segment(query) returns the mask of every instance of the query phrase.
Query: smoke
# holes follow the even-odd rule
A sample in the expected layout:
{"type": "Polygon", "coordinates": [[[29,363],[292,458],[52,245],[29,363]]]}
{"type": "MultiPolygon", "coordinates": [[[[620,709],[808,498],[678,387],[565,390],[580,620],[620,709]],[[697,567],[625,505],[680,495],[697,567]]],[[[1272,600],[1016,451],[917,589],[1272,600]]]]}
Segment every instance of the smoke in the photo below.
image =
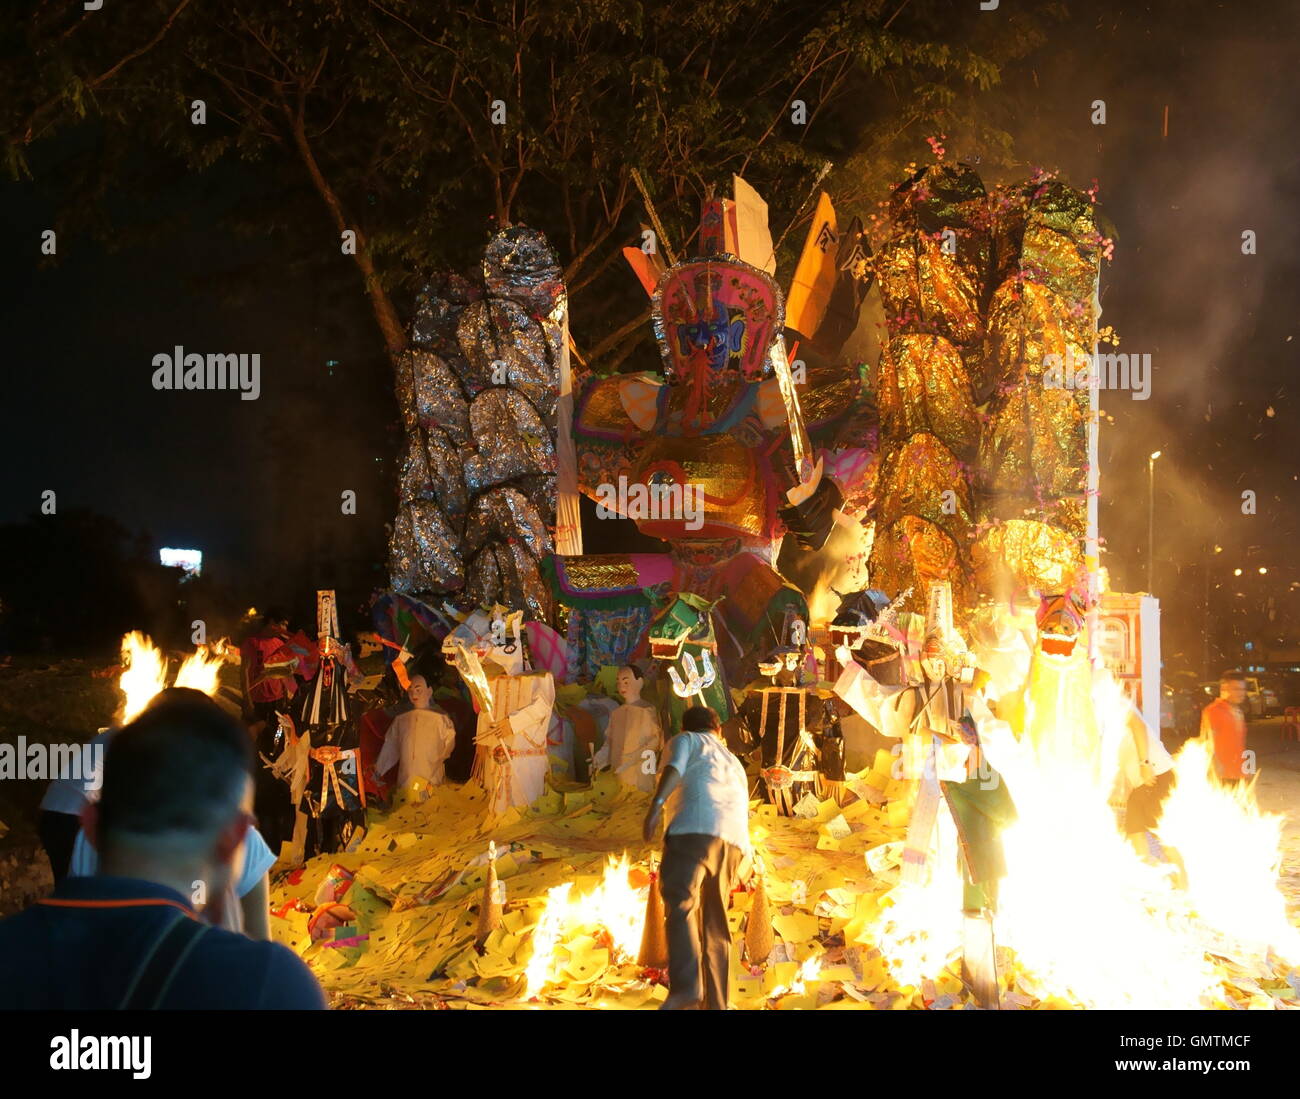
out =
{"type": "MultiPolygon", "coordinates": [[[[1152,356],[1151,396],[1144,402],[1123,391],[1102,393],[1100,512],[1103,558],[1116,590],[1145,590],[1148,560],[1148,456],[1163,451],[1155,467],[1155,593],[1164,599],[1167,649],[1198,631],[1207,571],[1215,612],[1265,618],[1264,606],[1231,591],[1232,567],[1289,563],[1297,534],[1297,411],[1292,396],[1294,291],[1300,271],[1294,197],[1300,187],[1300,165],[1293,151],[1300,106],[1292,88],[1300,30],[1300,9],[1293,5],[1088,5],[1071,5],[1071,17],[1032,55],[1003,70],[1003,82],[980,101],[1013,136],[1016,159],[999,158],[995,143],[982,144],[972,126],[955,125],[947,143],[951,156],[976,162],[987,183],[1023,178],[1036,167],[1055,169],[1076,188],[1098,183],[1101,211],[1116,226],[1114,259],[1101,270],[1102,326],[1115,328],[1119,351],[1152,356]],[[1243,254],[1243,232],[1254,232],[1255,254],[1243,254]],[[1104,103],[1105,125],[1092,124],[1097,102],[1104,103]],[[1255,515],[1242,498],[1247,489],[1256,495],[1255,515]]],[[[1300,604],[1292,599],[1290,626],[1300,626],[1300,604]]],[[[1287,623],[1283,607],[1273,619],[1279,633],[1287,623]]]]}

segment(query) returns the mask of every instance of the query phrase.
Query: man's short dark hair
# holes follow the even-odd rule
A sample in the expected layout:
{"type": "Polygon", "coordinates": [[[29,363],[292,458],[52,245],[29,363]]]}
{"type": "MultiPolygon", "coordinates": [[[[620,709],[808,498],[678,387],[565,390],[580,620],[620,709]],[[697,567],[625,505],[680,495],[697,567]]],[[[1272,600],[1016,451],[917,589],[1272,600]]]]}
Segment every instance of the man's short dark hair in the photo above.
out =
{"type": "Polygon", "coordinates": [[[1233,682],[1246,682],[1246,677],[1243,673],[1228,671],[1221,674],[1219,681],[1220,686],[1233,682]]]}
{"type": "Polygon", "coordinates": [[[265,626],[280,623],[288,623],[290,616],[278,607],[271,607],[262,615],[261,624],[265,626]]]}
{"type": "Polygon", "coordinates": [[[681,727],[684,732],[709,732],[718,730],[721,726],[720,718],[709,706],[693,706],[683,711],[681,727]]]}
{"type": "Polygon", "coordinates": [[[243,725],[200,691],[173,687],[163,692],[133,721],[110,739],[105,755],[99,815],[101,849],[109,852],[118,841],[136,848],[199,850],[237,814],[244,796],[253,760],[252,741],[243,725]]]}

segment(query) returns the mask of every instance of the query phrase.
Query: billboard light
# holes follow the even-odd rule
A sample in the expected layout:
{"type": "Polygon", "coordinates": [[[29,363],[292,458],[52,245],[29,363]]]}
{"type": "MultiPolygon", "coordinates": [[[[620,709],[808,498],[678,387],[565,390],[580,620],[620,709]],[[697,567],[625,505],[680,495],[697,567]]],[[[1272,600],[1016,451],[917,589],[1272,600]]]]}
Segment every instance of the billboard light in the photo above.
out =
{"type": "Polygon", "coordinates": [[[163,566],[181,568],[189,575],[196,576],[201,573],[203,552],[196,549],[185,549],[165,547],[159,550],[160,561],[163,566]]]}

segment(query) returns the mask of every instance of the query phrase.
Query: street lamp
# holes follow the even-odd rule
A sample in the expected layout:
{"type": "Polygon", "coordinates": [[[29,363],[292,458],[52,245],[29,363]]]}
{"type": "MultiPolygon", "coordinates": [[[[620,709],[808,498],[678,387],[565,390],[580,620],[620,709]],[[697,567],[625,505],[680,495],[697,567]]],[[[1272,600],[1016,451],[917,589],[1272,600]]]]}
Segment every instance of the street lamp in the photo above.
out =
{"type": "Polygon", "coordinates": [[[1148,579],[1147,592],[1152,594],[1154,585],[1153,579],[1154,573],[1154,463],[1161,455],[1161,450],[1150,453],[1148,465],[1149,480],[1148,551],[1148,579]]]}

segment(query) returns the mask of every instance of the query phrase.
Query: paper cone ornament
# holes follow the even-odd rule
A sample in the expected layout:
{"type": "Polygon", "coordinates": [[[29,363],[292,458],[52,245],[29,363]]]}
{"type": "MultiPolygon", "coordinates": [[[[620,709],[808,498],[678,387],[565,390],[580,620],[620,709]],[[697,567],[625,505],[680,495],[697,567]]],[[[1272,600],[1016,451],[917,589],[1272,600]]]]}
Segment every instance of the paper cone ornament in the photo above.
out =
{"type": "Polygon", "coordinates": [[[755,888],[748,915],[744,942],[746,956],[750,965],[765,965],[774,947],[774,936],[770,911],[766,895],[763,874],[759,873],[755,875],[755,888]]]}
{"type": "Polygon", "coordinates": [[[642,940],[637,960],[638,965],[648,968],[666,969],[668,964],[668,948],[666,930],[665,912],[659,886],[659,873],[652,873],[648,894],[642,940]]]}
{"type": "Polygon", "coordinates": [[[496,868],[496,859],[495,842],[490,842],[487,870],[479,912],[475,944],[476,949],[481,953],[487,939],[502,922],[502,908],[496,868]]]}

